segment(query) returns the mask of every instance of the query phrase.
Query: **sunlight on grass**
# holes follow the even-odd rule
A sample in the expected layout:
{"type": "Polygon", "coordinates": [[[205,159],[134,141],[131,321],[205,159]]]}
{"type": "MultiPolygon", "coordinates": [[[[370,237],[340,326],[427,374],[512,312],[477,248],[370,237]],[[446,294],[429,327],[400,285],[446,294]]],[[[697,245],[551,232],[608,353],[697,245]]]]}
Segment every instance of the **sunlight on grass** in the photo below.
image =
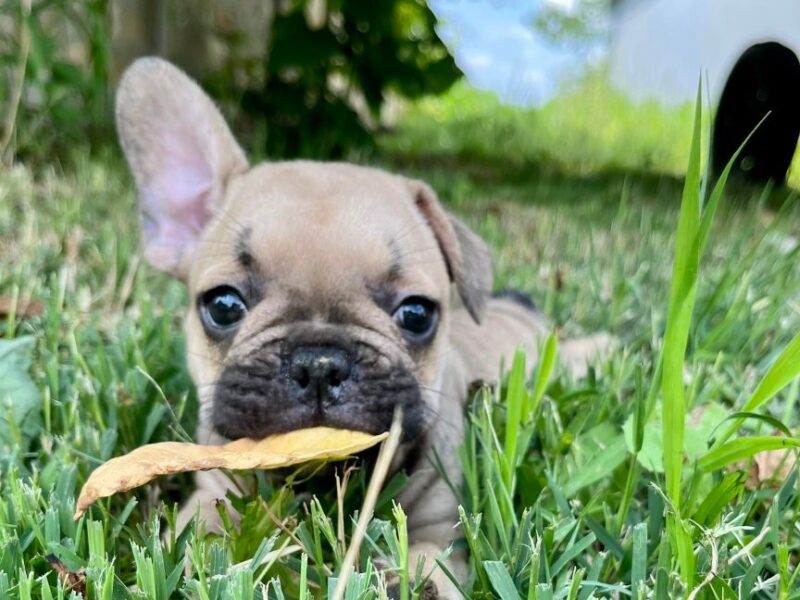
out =
{"type": "Polygon", "coordinates": [[[507,161],[517,165],[532,161],[551,161],[563,169],[576,172],[587,172],[602,169],[650,170],[678,175],[685,171],[691,134],[692,108],[688,103],[681,108],[665,109],[655,102],[634,105],[621,93],[614,90],[606,83],[602,73],[596,73],[570,87],[539,109],[525,110],[502,104],[493,93],[476,91],[464,83],[458,84],[443,96],[426,99],[409,107],[398,125],[396,134],[386,138],[383,143],[394,152],[423,155],[452,155],[474,160],[507,161]]]}

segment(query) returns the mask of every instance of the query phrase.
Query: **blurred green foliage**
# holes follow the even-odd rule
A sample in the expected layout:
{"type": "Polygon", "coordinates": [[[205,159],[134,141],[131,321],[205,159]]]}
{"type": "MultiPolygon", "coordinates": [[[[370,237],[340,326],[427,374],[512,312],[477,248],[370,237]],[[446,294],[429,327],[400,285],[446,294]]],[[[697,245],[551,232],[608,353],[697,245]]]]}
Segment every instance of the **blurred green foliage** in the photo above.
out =
{"type": "MultiPolygon", "coordinates": [[[[644,174],[683,176],[688,162],[693,110],[690,102],[675,106],[665,106],[654,100],[636,103],[610,84],[604,67],[600,66],[571,81],[564,81],[559,94],[537,108],[518,107],[503,103],[494,93],[475,89],[465,81],[459,82],[441,96],[424,98],[408,107],[391,133],[379,136],[380,148],[386,153],[403,159],[405,163],[455,162],[501,173],[506,179],[522,175],[525,179],[535,173],[545,177],[549,172],[577,176],[603,173],[610,176],[644,174]]],[[[796,152],[785,182],[790,189],[800,189],[800,152],[796,152]]],[[[707,159],[708,145],[704,143],[700,152],[703,159],[707,159]]],[[[735,180],[736,187],[746,186],[743,180],[735,180]]],[[[760,192],[762,188],[756,185],[751,191],[760,192]]],[[[711,118],[705,110],[703,118],[711,118]]]]}
{"type": "Polygon", "coordinates": [[[65,157],[77,146],[85,150],[87,141],[93,145],[105,142],[112,130],[109,76],[111,60],[111,46],[108,22],[109,0],[27,0],[15,1],[7,0],[0,3],[0,75],[5,80],[0,88],[0,111],[3,115],[3,129],[0,133],[0,159],[49,159],[65,157]]]}
{"type": "MultiPolygon", "coordinates": [[[[377,0],[369,3],[346,0],[319,2],[296,0],[277,4],[264,56],[246,59],[234,50],[245,33],[230,32],[221,40],[228,51],[222,66],[205,75],[203,83],[224,109],[244,143],[256,153],[276,157],[338,158],[354,147],[369,147],[380,122],[381,109],[389,92],[407,98],[444,92],[462,75],[435,30],[436,18],[423,0],[377,0]]],[[[49,162],[70,157],[75,151],[101,150],[113,143],[112,74],[124,65],[113,65],[110,0],[4,0],[0,5],[0,76],[5,80],[0,89],[0,113],[4,115],[0,137],[0,153],[6,162],[13,159],[31,162],[49,162]]]]}
{"type": "Polygon", "coordinates": [[[393,134],[381,140],[388,151],[409,157],[451,157],[514,170],[548,166],[575,173],[620,170],[682,174],[686,168],[693,110],[689,103],[675,108],[665,108],[654,101],[636,104],[609,84],[603,70],[599,69],[565,86],[560,94],[537,109],[525,109],[504,104],[492,93],[479,91],[460,83],[440,97],[423,99],[409,108],[393,134]]]}
{"type": "Polygon", "coordinates": [[[583,43],[603,38],[607,34],[609,15],[613,2],[609,0],[575,0],[567,6],[557,3],[544,3],[537,12],[533,20],[533,26],[541,34],[543,38],[557,44],[583,43]]]}
{"type": "Polygon", "coordinates": [[[381,109],[389,92],[408,98],[445,92],[462,74],[435,30],[436,18],[423,0],[330,0],[318,14],[311,15],[305,0],[295,0],[277,12],[272,23],[272,32],[263,66],[263,81],[239,83],[231,74],[235,64],[217,74],[207,83],[213,94],[225,104],[240,107],[239,120],[249,124],[237,128],[252,138],[250,143],[268,156],[334,158],[343,156],[348,149],[371,144],[372,134],[380,120],[381,109]]]}

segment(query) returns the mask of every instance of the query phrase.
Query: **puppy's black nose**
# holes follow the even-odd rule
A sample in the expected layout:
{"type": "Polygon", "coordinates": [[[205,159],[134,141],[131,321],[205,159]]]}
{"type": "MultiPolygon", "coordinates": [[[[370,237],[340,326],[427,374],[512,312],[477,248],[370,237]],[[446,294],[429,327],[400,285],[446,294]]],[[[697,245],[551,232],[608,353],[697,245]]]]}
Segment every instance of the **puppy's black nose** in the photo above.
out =
{"type": "Polygon", "coordinates": [[[296,383],[298,387],[296,391],[300,399],[326,404],[338,402],[341,391],[341,384],[349,378],[351,370],[351,361],[347,353],[339,348],[328,346],[302,346],[295,349],[292,353],[289,360],[289,375],[296,383]]]}

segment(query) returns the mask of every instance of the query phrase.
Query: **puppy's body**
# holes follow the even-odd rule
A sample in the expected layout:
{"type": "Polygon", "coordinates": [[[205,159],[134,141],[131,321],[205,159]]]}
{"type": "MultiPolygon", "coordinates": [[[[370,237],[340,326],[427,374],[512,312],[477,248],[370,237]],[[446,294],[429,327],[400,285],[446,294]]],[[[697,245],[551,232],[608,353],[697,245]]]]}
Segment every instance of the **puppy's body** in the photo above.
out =
{"type": "MultiPolygon", "coordinates": [[[[435,449],[452,481],[461,478],[455,450],[463,438],[463,407],[471,381],[495,379],[501,360],[523,345],[532,359],[548,326],[533,310],[511,299],[490,298],[492,279],[489,251],[479,237],[444,211],[432,190],[423,183],[373,169],[346,164],[302,161],[249,165],[212,102],[184,74],[162,60],[148,59],[136,62],[122,79],[116,105],[121,141],[139,189],[145,255],[153,265],[185,281],[191,297],[186,323],[189,370],[197,386],[200,405],[198,442],[212,444],[318,425],[382,432],[388,429],[396,404],[404,407],[404,441],[397,463],[410,471],[410,483],[399,498],[408,516],[413,558],[425,554],[428,566],[455,536],[456,500],[429,460],[435,449]]],[[[198,474],[198,490],[179,516],[182,525],[198,510],[212,526],[218,517],[213,503],[226,495],[231,483],[217,473],[198,474]]],[[[578,372],[605,339],[562,345],[570,366],[578,372]]],[[[441,596],[456,597],[450,581],[437,573],[433,577],[441,596]]]]}

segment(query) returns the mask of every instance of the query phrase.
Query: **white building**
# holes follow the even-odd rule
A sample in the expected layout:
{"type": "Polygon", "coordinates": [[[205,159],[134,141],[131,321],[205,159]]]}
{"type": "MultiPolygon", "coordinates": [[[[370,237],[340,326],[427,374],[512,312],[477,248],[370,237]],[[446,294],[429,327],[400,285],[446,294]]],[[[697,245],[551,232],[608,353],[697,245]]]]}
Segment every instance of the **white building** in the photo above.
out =
{"type": "Polygon", "coordinates": [[[800,134],[800,18],[800,0],[612,0],[609,58],[611,83],[624,90],[635,100],[655,98],[669,104],[694,100],[700,75],[709,82],[711,102],[717,108],[712,150],[716,167],[724,164],[746,136],[768,111],[770,115],[751,141],[738,164],[740,171],[755,179],[784,179],[800,134]]]}

